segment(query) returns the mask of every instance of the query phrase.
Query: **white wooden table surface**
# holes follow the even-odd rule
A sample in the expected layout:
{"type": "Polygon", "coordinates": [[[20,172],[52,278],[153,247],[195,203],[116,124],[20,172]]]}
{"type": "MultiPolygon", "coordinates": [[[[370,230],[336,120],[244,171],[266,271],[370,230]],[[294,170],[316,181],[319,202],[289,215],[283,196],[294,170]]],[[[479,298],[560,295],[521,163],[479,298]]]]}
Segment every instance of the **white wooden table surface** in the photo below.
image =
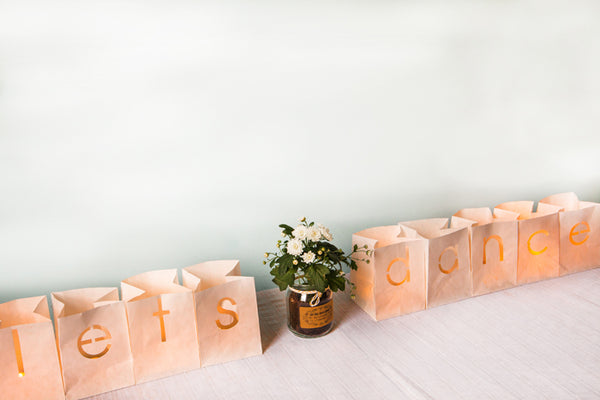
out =
{"type": "Polygon", "coordinates": [[[299,339],[287,331],[283,296],[277,289],[259,292],[258,297],[264,355],[201,369],[93,397],[97,399],[264,399],[348,399],[600,399],[600,268],[586,272],[523,286],[380,322],[374,322],[343,293],[335,296],[335,328],[328,336],[317,339],[299,339]]]}

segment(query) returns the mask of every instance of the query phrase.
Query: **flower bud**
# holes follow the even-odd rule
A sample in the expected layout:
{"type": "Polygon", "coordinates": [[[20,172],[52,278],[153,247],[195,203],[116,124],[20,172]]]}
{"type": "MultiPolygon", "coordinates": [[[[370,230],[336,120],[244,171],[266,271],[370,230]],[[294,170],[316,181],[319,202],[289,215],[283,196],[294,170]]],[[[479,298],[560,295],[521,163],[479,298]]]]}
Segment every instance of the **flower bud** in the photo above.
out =
{"type": "Polygon", "coordinates": [[[293,265],[297,265],[298,263],[298,262],[295,258],[293,261],[293,265]]]}

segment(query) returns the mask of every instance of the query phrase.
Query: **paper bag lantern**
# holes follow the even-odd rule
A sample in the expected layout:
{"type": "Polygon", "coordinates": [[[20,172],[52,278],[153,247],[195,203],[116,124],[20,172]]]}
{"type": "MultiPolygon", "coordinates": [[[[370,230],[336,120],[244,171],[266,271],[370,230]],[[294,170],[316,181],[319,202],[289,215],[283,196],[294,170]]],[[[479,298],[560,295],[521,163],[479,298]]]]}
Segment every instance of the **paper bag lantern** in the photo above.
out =
{"type": "Polygon", "coordinates": [[[428,246],[428,269],[427,308],[433,307],[457,301],[471,296],[472,291],[471,282],[468,228],[448,228],[448,218],[434,218],[400,223],[403,229],[414,229],[415,234],[427,240],[428,246]]]}
{"type": "Polygon", "coordinates": [[[540,203],[536,212],[533,212],[534,201],[517,201],[502,204],[496,207],[495,212],[510,211],[518,214],[518,224],[519,236],[517,270],[517,284],[524,284],[558,276],[559,264],[559,236],[558,213],[560,207],[540,203]]]}
{"type": "Polygon", "coordinates": [[[600,266],[600,203],[580,201],[575,193],[563,193],[549,196],[539,202],[561,207],[562,211],[559,214],[559,245],[560,249],[559,256],[559,262],[560,266],[559,273],[561,275],[582,271],[600,266]]]}
{"type": "Polygon", "coordinates": [[[41,296],[14,300],[0,305],[0,398],[14,400],[55,400],[64,399],[64,393],[53,327],[50,318],[46,296],[41,296]]]}
{"type": "Polygon", "coordinates": [[[497,211],[494,216],[490,209],[486,207],[459,210],[451,219],[451,227],[469,227],[470,241],[470,256],[473,291],[473,295],[480,295],[516,286],[518,253],[518,214],[508,211],[497,211]]]}
{"type": "Polygon", "coordinates": [[[182,274],[184,286],[194,291],[200,358],[201,365],[205,366],[262,354],[262,349],[255,288],[254,283],[254,278],[240,276],[240,269],[238,260],[222,260],[202,263],[183,269],[182,274]]]}
{"type": "Polygon", "coordinates": [[[413,229],[403,229],[400,225],[375,227],[353,234],[353,245],[373,251],[368,256],[361,252],[357,262],[357,270],[351,270],[350,279],[355,285],[355,302],[375,320],[381,320],[425,309],[426,305],[426,295],[427,241],[417,235],[413,229]]]}
{"type": "Polygon", "coordinates": [[[179,285],[176,269],[147,272],[127,279],[121,282],[122,298],[126,304],[136,384],[194,369],[200,368],[199,354],[196,327],[194,299],[192,290],[179,285]]]}
{"type": "Polygon", "coordinates": [[[131,354],[125,305],[119,299],[117,288],[88,288],[52,293],[52,301],[65,390],[67,399],[78,399],[132,385],[134,384],[133,366],[131,354]]]}

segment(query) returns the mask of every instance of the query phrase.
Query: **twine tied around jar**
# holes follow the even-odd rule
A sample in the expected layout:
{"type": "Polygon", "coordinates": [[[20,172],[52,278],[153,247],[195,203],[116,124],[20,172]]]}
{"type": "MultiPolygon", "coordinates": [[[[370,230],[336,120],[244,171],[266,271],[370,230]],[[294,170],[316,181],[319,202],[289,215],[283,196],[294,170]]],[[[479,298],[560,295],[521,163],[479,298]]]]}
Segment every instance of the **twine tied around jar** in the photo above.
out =
{"type": "Polygon", "coordinates": [[[300,294],[304,296],[314,294],[314,295],[310,301],[309,304],[312,308],[316,306],[320,303],[321,297],[323,293],[316,290],[305,291],[293,288],[294,287],[289,286],[289,289],[294,292],[300,294]]]}

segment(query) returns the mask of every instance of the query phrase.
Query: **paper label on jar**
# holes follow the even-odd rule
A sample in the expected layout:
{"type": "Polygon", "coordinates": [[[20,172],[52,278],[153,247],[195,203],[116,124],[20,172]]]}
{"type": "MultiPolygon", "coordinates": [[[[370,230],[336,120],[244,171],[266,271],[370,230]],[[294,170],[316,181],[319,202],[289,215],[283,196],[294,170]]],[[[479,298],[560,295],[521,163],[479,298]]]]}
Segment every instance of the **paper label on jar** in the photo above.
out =
{"type": "Polygon", "coordinates": [[[333,299],[325,304],[313,307],[300,307],[299,310],[300,323],[300,327],[304,329],[310,329],[319,328],[327,325],[332,322],[333,318],[333,299]]]}

